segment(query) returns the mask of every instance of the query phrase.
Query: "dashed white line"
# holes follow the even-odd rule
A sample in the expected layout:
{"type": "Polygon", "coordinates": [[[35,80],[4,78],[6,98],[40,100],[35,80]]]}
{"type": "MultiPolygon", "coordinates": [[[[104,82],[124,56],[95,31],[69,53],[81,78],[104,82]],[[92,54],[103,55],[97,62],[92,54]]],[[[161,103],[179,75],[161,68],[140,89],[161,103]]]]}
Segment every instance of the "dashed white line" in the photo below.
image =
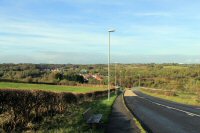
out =
{"type": "MultiPolygon", "coordinates": [[[[171,109],[181,112],[185,113],[190,116],[193,116],[200,117],[200,115],[186,111],[176,108],[169,106],[165,105],[155,102],[152,101],[143,97],[139,96],[138,97],[140,98],[148,101],[159,106],[161,106],[165,107],[169,109],[171,109]]],[[[200,108],[199,107],[199,109],[200,109],[200,108]]]]}

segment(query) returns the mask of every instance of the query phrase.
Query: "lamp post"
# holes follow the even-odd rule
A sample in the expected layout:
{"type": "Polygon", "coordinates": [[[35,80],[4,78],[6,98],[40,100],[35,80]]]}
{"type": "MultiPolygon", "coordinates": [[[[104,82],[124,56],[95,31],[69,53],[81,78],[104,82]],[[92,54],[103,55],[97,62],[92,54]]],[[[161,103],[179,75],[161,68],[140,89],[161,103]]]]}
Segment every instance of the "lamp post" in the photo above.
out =
{"type": "Polygon", "coordinates": [[[109,36],[109,42],[108,55],[108,101],[110,98],[110,34],[111,32],[115,32],[115,30],[111,29],[113,30],[108,30],[109,36]]]}

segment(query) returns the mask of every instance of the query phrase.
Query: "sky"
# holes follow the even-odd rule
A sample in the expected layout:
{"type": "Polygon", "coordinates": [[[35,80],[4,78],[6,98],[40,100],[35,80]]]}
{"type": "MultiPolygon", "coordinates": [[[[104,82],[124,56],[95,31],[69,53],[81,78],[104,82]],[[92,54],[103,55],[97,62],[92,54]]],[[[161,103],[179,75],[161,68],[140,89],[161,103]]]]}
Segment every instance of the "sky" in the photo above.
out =
{"type": "Polygon", "coordinates": [[[200,63],[200,15],[199,0],[112,0],[103,1],[98,0],[0,0],[0,63],[42,63],[65,64],[69,63],[76,64],[100,64],[107,63],[108,49],[108,29],[115,29],[116,32],[111,33],[111,62],[126,63],[200,63]]]}

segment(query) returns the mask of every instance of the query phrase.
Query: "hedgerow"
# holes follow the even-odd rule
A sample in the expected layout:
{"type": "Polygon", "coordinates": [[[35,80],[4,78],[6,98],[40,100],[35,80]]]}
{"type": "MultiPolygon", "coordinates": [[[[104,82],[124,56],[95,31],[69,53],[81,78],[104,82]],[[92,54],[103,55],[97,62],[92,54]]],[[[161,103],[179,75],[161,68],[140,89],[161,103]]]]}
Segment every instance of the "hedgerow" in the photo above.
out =
{"type": "MultiPolygon", "coordinates": [[[[28,128],[29,123],[37,123],[41,121],[45,116],[52,116],[66,112],[72,105],[77,104],[77,105],[86,101],[93,100],[104,96],[108,94],[106,90],[102,91],[97,91],[85,93],[79,93],[79,94],[67,92],[58,93],[38,90],[31,91],[27,90],[7,89],[0,89],[0,128],[6,132],[16,132],[20,131],[25,130],[28,128]],[[5,117],[9,118],[8,119],[7,118],[5,122],[5,117]]],[[[111,92],[114,92],[114,89],[111,89],[111,92]]]]}

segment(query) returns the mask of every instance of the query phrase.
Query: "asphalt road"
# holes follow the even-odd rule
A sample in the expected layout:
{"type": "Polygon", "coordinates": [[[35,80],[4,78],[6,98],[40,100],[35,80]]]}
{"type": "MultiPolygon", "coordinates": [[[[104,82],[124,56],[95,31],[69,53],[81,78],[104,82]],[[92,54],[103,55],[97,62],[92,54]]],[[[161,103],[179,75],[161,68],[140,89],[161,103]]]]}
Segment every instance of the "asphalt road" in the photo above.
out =
{"type": "Polygon", "coordinates": [[[200,133],[200,107],[181,104],[176,103],[165,100],[159,98],[155,98],[144,94],[138,91],[134,91],[134,93],[138,96],[127,96],[125,97],[125,101],[127,106],[134,115],[141,121],[143,125],[148,131],[148,132],[159,133],[200,133]]]}

